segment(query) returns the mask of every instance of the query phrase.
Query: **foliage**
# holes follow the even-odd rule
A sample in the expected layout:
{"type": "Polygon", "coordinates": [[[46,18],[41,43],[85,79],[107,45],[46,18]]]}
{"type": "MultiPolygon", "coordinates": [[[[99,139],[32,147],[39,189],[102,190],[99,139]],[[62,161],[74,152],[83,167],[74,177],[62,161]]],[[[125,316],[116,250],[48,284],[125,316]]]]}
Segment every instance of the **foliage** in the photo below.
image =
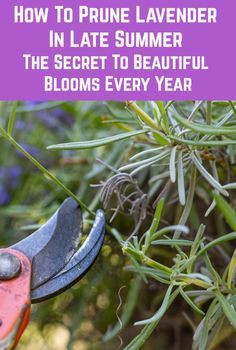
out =
{"type": "MultiPolygon", "coordinates": [[[[99,103],[91,102],[46,102],[1,104],[1,145],[4,150],[1,154],[0,180],[1,244],[8,245],[39,225],[50,215],[65,196],[73,196],[84,209],[85,229],[89,228],[95,208],[103,206],[108,220],[106,241],[99,261],[83,281],[56,299],[34,309],[33,318],[37,324],[33,322],[30,330],[37,336],[40,327],[42,335],[47,334],[50,325],[55,330],[61,323],[67,332],[64,348],[95,349],[114,349],[119,347],[128,350],[161,348],[166,349],[195,349],[235,349],[236,309],[236,258],[235,254],[236,222],[234,193],[236,188],[235,159],[236,131],[236,111],[234,102],[200,101],[177,102],[171,101],[141,102],[127,101],[126,105],[116,102],[99,103]],[[176,317],[179,322],[171,322],[168,327],[168,318],[176,317]]],[[[53,349],[53,344],[45,342],[38,347],[53,349]]],[[[23,343],[24,349],[29,342],[26,333],[23,343]]]]}

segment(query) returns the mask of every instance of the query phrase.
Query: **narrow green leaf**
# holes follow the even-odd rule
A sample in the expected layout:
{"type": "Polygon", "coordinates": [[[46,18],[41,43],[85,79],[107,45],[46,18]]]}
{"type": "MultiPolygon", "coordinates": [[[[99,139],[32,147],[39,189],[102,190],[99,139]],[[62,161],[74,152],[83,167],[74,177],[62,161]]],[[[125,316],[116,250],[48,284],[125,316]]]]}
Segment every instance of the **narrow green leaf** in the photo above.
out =
{"type": "Polygon", "coordinates": [[[216,203],[214,199],[211,204],[208,208],[205,214],[205,217],[208,217],[211,212],[213,211],[216,206],[216,203]]]}
{"type": "Polygon", "coordinates": [[[234,332],[233,328],[229,325],[227,324],[226,326],[225,317],[226,316],[222,316],[216,323],[216,324],[212,330],[208,337],[207,346],[207,350],[216,350],[219,345],[223,342],[231,337],[234,332]]]}
{"type": "Polygon", "coordinates": [[[226,317],[227,317],[230,323],[234,328],[236,331],[236,310],[235,310],[233,305],[231,305],[227,299],[223,296],[223,294],[218,291],[217,293],[216,291],[216,296],[219,301],[224,312],[226,317]]]}
{"type": "Polygon", "coordinates": [[[183,144],[195,146],[210,147],[210,146],[217,147],[227,146],[236,144],[236,140],[226,139],[228,140],[208,140],[210,141],[192,140],[184,139],[182,138],[170,135],[169,138],[174,140],[178,142],[179,144],[183,144]]]}
{"type": "Polygon", "coordinates": [[[150,336],[157,326],[159,322],[160,321],[155,321],[150,324],[146,325],[140,333],[126,346],[124,350],[137,350],[141,349],[150,336]]]}
{"type": "Polygon", "coordinates": [[[210,126],[206,124],[198,124],[194,122],[192,122],[176,113],[176,114],[173,115],[176,120],[181,124],[187,128],[201,134],[208,135],[221,135],[219,136],[226,135],[235,135],[236,133],[236,128],[233,126],[227,127],[218,127],[210,126]]]}
{"type": "Polygon", "coordinates": [[[163,159],[164,158],[169,154],[169,150],[164,150],[163,152],[157,155],[143,160],[129,164],[126,165],[119,168],[118,170],[122,172],[125,171],[135,168],[139,167],[146,164],[149,165],[149,164],[153,164],[158,161],[163,159]]]}
{"type": "Polygon", "coordinates": [[[200,246],[201,243],[204,238],[204,234],[206,227],[205,225],[201,224],[199,227],[199,228],[195,237],[194,243],[192,248],[191,251],[191,255],[195,255],[200,246]]]}
{"type": "Polygon", "coordinates": [[[224,189],[230,189],[228,190],[233,189],[235,190],[236,188],[236,183],[230,183],[223,186],[224,189]]]}
{"type": "Polygon", "coordinates": [[[174,276],[174,278],[176,281],[180,281],[186,283],[184,284],[190,285],[192,284],[202,288],[207,289],[212,286],[212,283],[210,279],[209,279],[205,276],[201,274],[195,273],[191,273],[193,274],[181,274],[174,276]]]}
{"type": "Polygon", "coordinates": [[[190,120],[194,119],[194,118],[196,115],[201,106],[203,105],[204,101],[200,101],[202,100],[198,101],[195,101],[195,104],[192,110],[190,116],[189,114],[188,120],[190,120]]]}
{"type": "Polygon", "coordinates": [[[140,107],[139,107],[135,101],[127,101],[127,107],[135,112],[142,121],[148,126],[154,129],[158,129],[158,126],[154,120],[140,107]]]}
{"type": "Polygon", "coordinates": [[[173,289],[173,285],[170,285],[166,292],[164,299],[160,308],[151,318],[144,320],[136,322],[135,325],[144,325],[157,321],[159,321],[163,316],[167,310],[168,309],[169,301],[173,289]]]}
{"type": "Polygon", "coordinates": [[[180,204],[184,206],[186,202],[185,188],[184,179],[184,173],[183,160],[183,156],[182,158],[183,153],[181,150],[178,154],[178,166],[177,164],[178,172],[178,191],[180,204]]]}
{"type": "MultiPolygon", "coordinates": [[[[157,321],[156,321],[146,325],[138,335],[126,346],[124,350],[138,350],[143,348],[143,346],[157,326],[160,320],[159,320],[157,321]]],[[[168,309],[178,295],[179,293],[179,288],[172,293],[172,294],[170,298],[168,307],[168,309]]]]}
{"type": "Polygon", "coordinates": [[[234,286],[234,282],[236,271],[236,250],[235,250],[231,259],[229,266],[228,272],[227,285],[229,289],[233,288],[234,286]]]}
{"type": "Polygon", "coordinates": [[[161,198],[158,203],[156,207],[155,212],[152,223],[149,229],[146,233],[145,238],[145,242],[142,248],[142,251],[145,252],[148,248],[152,240],[152,237],[157,230],[160,222],[161,216],[163,210],[164,204],[164,198],[161,198]]]}
{"type": "Polygon", "coordinates": [[[236,231],[236,213],[234,209],[219,195],[215,193],[214,196],[214,198],[216,202],[218,208],[224,217],[226,221],[232,230],[236,231]]]}
{"type": "Polygon", "coordinates": [[[217,190],[222,194],[225,196],[226,196],[230,195],[228,193],[214,177],[208,172],[200,162],[198,158],[199,157],[196,157],[194,153],[191,153],[190,156],[193,162],[201,174],[208,182],[211,186],[217,190]]]}
{"type": "Polygon", "coordinates": [[[172,272],[171,268],[168,267],[148,257],[144,255],[141,260],[143,264],[147,264],[146,265],[158,270],[162,271],[163,272],[167,274],[165,275],[171,275],[172,273],[172,272]]]}
{"type": "Polygon", "coordinates": [[[154,218],[152,224],[150,228],[150,234],[151,236],[156,232],[160,222],[161,216],[163,209],[165,200],[163,199],[165,198],[161,198],[158,203],[155,210],[154,218]]]}
{"type": "Polygon", "coordinates": [[[153,114],[155,118],[159,129],[165,130],[165,126],[161,116],[161,114],[157,104],[155,103],[157,102],[152,101],[150,102],[153,110],[153,114]]]}
{"type": "Polygon", "coordinates": [[[191,308],[199,314],[203,316],[206,314],[196,306],[196,305],[188,296],[184,291],[182,287],[180,287],[180,293],[181,295],[185,300],[191,308]]]}
{"type": "Polygon", "coordinates": [[[206,245],[196,254],[195,259],[196,259],[210,249],[220,244],[227,242],[227,241],[236,240],[236,232],[232,232],[232,233],[227,234],[212,241],[206,245]]]}
{"type": "MultiPolygon", "coordinates": [[[[165,151],[163,151],[160,155],[156,156],[154,160],[150,161],[150,159],[145,160],[147,161],[142,161],[144,162],[143,165],[141,165],[137,167],[130,173],[131,176],[135,176],[134,175],[147,167],[151,167],[150,166],[158,163],[162,160],[169,156],[169,150],[165,151]]],[[[127,166],[128,168],[128,165],[127,166]]]]}
{"type": "Polygon", "coordinates": [[[164,146],[170,144],[170,140],[161,132],[157,130],[151,129],[153,130],[151,130],[154,137],[158,143],[162,146],[164,146]]]}
{"type": "Polygon", "coordinates": [[[232,109],[234,114],[236,115],[236,110],[235,106],[232,101],[229,101],[229,103],[232,109]]]}
{"type": "MultiPolygon", "coordinates": [[[[181,225],[185,225],[189,216],[191,210],[195,191],[196,183],[196,176],[197,172],[195,167],[192,167],[192,169],[190,177],[190,183],[188,192],[187,197],[186,204],[183,211],[180,219],[178,224],[181,225]]],[[[174,238],[179,238],[181,232],[178,230],[177,229],[174,235],[174,238]]]]}
{"type": "Polygon", "coordinates": [[[204,254],[204,259],[206,266],[206,267],[208,271],[212,276],[215,282],[215,285],[220,285],[221,283],[221,278],[220,276],[213,266],[213,265],[206,251],[204,254]]]}
{"type": "MultiPolygon", "coordinates": [[[[209,331],[210,331],[210,327],[209,325],[211,318],[214,313],[215,309],[216,299],[214,299],[207,311],[206,315],[202,322],[201,333],[200,331],[199,338],[199,350],[206,350],[207,343],[209,331]]],[[[195,339],[195,334],[194,337],[195,339]]]]}
{"type": "Polygon", "coordinates": [[[207,105],[206,118],[207,124],[211,125],[209,124],[211,124],[212,116],[212,103],[211,101],[207,101],[207,105]]]}
{"type": "Polygon", "coordinates": [[[78,150],[94,148],[104,146],[109,144],[127,139],[133,137],[146,133],[147,133],[147,130],[141,130],[137,131],[129,132],[125,133],[116,135],[113,136],[95,140],[78,142],[73,142],[48,146],[47,149],[54,150],[78,150]]]}
{"type": "Polygon", "coordinates": [[[176,159],[176,153],[177,147],[173,147],[173,149],[171,151],[170,160],[169,165],[170,177],[172,183],[175,183],[176,179],[176,163],[175,165],[176,159]]]}
{"type": "Polygon", "coordinates": [[[164,105],[162,101],[157,101],[157,104],[162,118],[165,128],[165,130],[168,134],[169,132],[169,123],[168,119],[164,105]]]}
{"type": "Polygon", "coordinates": [[[131,265],[132,266],[126,266],[124,269],[124,270],[129,272],[136,273],[145,274],[145,276],[147,276],[157,280],[160,283],[169,285],[170,284],[169,277],[165,274],[162,272],[152,268],[144,266],[139,266],[139,268],[136,267],[131,265]]]}
{"type": "Polygon", "coordinates": [[[171,245],[188,246],[192,246],[193,242],[189,240],[173,239],[164,239],[166,240],[162,239],[164,240],[158,240],[152,241],[152,245],[168,245],[173,246],[171,245]]]}
{"type": "Polygon", "coordinates": [[[17,106],[18,105],[18,101],[14,101],[12,106],[12,110],[9,118],[7,130],[8,134],[11,135],[14,125],[15,118],[17,106]]]}
{"type": "Polygon", "coordinates": [[[147,156],[152,153],[156,153],[163,149],[165,147],[155,147],[157,148],[153,148],[142,151],[138,153],[137,153],[128,160],[133,161],[141,157],[146,156],[147,156]]]}
{"type": "Polygon", "coordinates": [[[152,239],[156,239],[159,238],[164,235],[170,232],[176,231],[177,230],[182,233],[187,234],[189,233],[189,230],[187,226],[181,225],[170,225],[172,226],[167,226],[163,228],[152,234],[152,239]]]}

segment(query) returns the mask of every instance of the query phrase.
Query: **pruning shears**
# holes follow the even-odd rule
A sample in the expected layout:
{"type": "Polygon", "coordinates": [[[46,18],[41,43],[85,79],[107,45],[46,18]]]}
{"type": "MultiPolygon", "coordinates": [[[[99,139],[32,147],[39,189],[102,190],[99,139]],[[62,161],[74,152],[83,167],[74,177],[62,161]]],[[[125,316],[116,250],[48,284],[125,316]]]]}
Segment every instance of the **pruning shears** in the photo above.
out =
{"type": "Polygon", "coordinates": [[[99,253],[104,240],[105,230],[105,216],[102,210],[97,211],[93,226],[89,234],[84,242],[79,249],[77,249],[82,235],[83,227],[83,222],[81,209],[73,199],[67,198],[49,221],[25,239],[6,249],[0,249],[0,350],[10,349],[14,349],[29,321],[31,303],[37,303],[53,297],[61,293],[70,287],[82,278],[91,267],[99,253]]]}

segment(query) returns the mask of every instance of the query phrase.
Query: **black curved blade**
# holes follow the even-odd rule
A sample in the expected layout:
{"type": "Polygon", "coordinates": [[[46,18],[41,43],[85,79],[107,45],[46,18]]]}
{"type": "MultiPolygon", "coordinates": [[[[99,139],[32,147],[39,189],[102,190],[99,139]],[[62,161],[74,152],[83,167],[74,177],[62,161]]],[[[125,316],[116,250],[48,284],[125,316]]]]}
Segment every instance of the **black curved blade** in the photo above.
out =
{"type": "Polygon", "coordinates": [[[31,301],[34,303],[42,301],[48,299],[61,293],[70,287],[83,277],[90,268],[95,261],[98,255],[103,243],[105,232],[105,216],[102,210],[98,210],[96,214],[95,222],[85,242],[75,254],[62,271],[55,276],[53,278],[42,285],[36,288],[31,291],[31,301]]]}
{"type": "Polygon", "coordinates": [[[12,246],[13,249],[23,252],[32,262],[32,277],[31,288],[34,289],[47,281],[57,274],[68,262],[76,251],[82,234],[82,229],[83,223],[81,210],[77,203],[71,198],[67,198],[53,216],[38,230],[25,239],[12,246]]]}

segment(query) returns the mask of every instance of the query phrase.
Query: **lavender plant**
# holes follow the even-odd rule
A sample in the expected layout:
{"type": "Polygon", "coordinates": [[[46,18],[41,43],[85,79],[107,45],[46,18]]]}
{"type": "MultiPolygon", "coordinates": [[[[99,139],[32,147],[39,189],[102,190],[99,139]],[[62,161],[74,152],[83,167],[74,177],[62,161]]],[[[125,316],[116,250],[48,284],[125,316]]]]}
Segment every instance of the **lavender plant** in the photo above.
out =
{"type": "MultiPolygon", "coordinates": [[[[0,128],[3,137],[24,155],[57,186],[68,195],[72,195],[86,210],[88,220],[101,200],[110,222],[107,227],[108,233],[116,239],[124,256],[122,278],[126,276],[129,285],[126,303],[121,302],[118,311],[113,307],[113,320],[118,317],[118,322],[113,328],[109,328],[103,338],[104,342],[109,342],[119,334],[122,348],[126,350],[151,349],[160,343],[158,330],[174,309],[192,335],[192,348],[197,350],[212,349],[221,349],[221,344],[228,344],[228,350],[235,346],[236,312],[236,253],[235,249],[236,229],[236,220],[234,192],[236,188],[235,159],[236,133],[236,109],[235,102],[199,101],[178,102],[172,101],[159,101],[141,102],[127,101],[126,104],[110,102],[95,108],[101,116],[96,122],[98,127],[89,127],[86,118],[67,123],[69,128],[64,136],[65,142],[49,145],[50,155],[69,161],[75,171],[80,171],[84,165],[78,163],[78,156],[86,154],[87,169],[81,182],[85,184],[83,192],[79,191],[75,194],[51,171],[45,167],[11,135],[14,128],[16,106],[9,119],[8,126],[0,128]],[[140,311],[139,299],[140,291],[148,297],[147,310],[140,311]],[[133,340],[127,335],[126,328],[130,329],[131,320],[134,320],[133,340]],[[89,184],[93,184],[91,190],[92,196],[87,197],[89,184]],[[88,130],[84,137],[83,130],[88,130]]],[[[28,109],[28,105],[18,107],[18,111],[28,109]]],[[[37,114],[41,104],[34,104],[37,114]]],[[[162,345],[162,349],[170,349],[169,344],[162,345]]]]}

